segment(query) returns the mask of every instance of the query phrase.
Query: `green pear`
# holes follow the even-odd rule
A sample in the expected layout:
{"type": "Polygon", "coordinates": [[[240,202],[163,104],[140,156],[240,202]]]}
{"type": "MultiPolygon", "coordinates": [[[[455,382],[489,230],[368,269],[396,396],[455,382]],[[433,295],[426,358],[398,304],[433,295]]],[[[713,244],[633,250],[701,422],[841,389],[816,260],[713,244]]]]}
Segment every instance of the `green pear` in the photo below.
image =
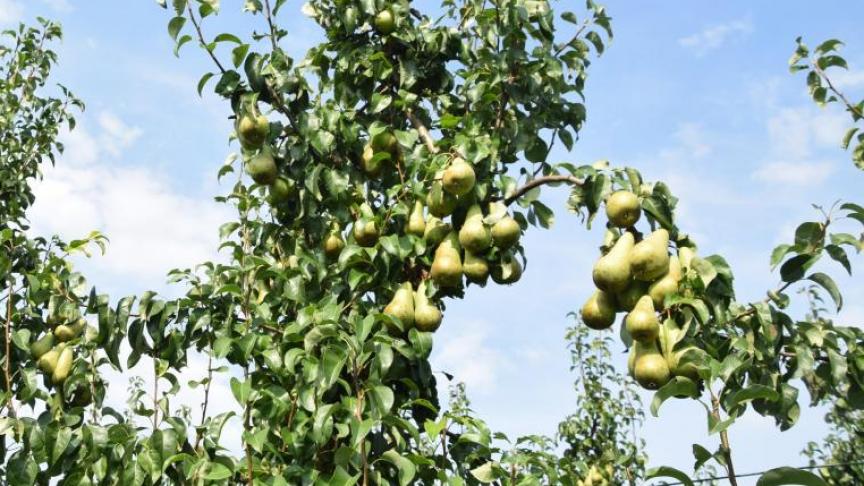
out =
{"type": "Polygon", "coordinates": [[[678,256],[671,256],[669,260],[669,268],[667,273],[660,279],[650,285],[648,292],[653,301],[655,309],[663,309],[664,301],[667,295],[671,295],[678,292],[678,286],[681,279],[681,269],[678,256]]]}
{"type": "Polygon", "coordinates": [[[407,233],[420,237],[424,236],[426,228],[426,222],[424,218],[424,207],[421,201],[417,200],[412,211],[409,216],[407,226],[407,233]]]}
{"type": "Polygon", "coordinates": [[[634,278],[644,281],[653,281],[660,277],[668,271],[669,267],[669,255],[667,251],[669,240],[669,234],[667,230],[663,229],[658,229],[634,246],[630,252],[630,263],[634,278]]]}
{"type": "Polygon", "coordinates": [[[444,172],[442,180],[444,190],[456,196],[461,196],[470,192],[473,188],[475,184],[476,178],[474,170],[465,160],[458,156],[453,159],[448,167],[444,172]]]}
{"type": "Polygon", "coordinates": [[[249,113],[240,117],[236,127],[238,138],[242,147],[248,150],[254,150],[260,148],[267,139],[270,131],[269,120],[264,115],[249,113]]]}
{"type": "Polygon", "coordinates": [[[277,206],[288,201],[293,193],[293,182],[284,177],[279,177],[268,187],[269,197],[269,203],[273,206],[277,206]]]}
{"type": "Polygon", "coordinates": [[[617,304],[617,310],[628,312],[633,309],[640,298],[648,292],[648,283],[636,280],[631,280],[628,286],[622,291],[615,294],[615,300],[617,304]]]}
{"type": "Polygon", "coordinates": [[[278,169],[270,150],[264,149],[247,161],[245,165],[247,174],[258,184],[265,185],[269,185],[275,182],[278,176],[278,169]]]}
{"type": "Polygon", "coordinates": [[[491,245],[491,233],[488,227],[484,224],[482,210],[478,204],[474,204],[468,210],[464,223],[459,232],[459,241],[462,247],[472,252],[477,253],[484,251],[491,245]]]}
{"type": "Polygon", "coordinates": [[[78,337],[84,329],[86,325],[86,319],[80,318],[73,323],[68,325],[62,324],[57,326],[53,331],[55,338],[60,342],[66,342],[78,337]]]}
{"type": "Polygon", "coordinates": [[[459,249],[458,237],[454,231],[451,231],[445,239],[441,242],[436,250],[430,272],[431,277],[440,287],[454,287],[458,286],[462,283],[463,267],[459,249]]]}
{"type": "Polygon", "coordinates": [[[374,20],[374,27],[381,35],[388,35],[395,30],[395,19],[392,11],[388,9],[384,9],[377,14],[374,20]]]}
{"type": "Polygon", "coordinates": [[[66,346],[60,353],[52,373],[52,383],[55,385],[61,385],[67,378],[71,370],[74,357],[72,348],[66,346]]]}
{"type": "Polygon", "coordinates": [[[363,247],[373,247],[378,242],[379,234],[375,221],[365,217],[361,217],[354,224],[352,233],[357,244],[363,247]]]}
{"type": "Polygon", "coordinates": [[[376,153],[371,143],[367,143],[364,147],[364,151],[361,157],[361,168],[366,175],[370,177],[378,177],[382,171],[385,159],[375,157],[376,153]]]}
{"type": "Polygon", "coordinates": [[[323,245],[326,258],[334,259],[339,256],[344,248],[345,244],[339,233],[335,231],[329,234],[325,240],[323,245]]]}
{"type": "Polygon", "coordinates": [[[631,227],[640,219],[641,213],[641,209],[638,198],[635,194],[629,191],[620,190],[611,194],[606,201],[606,214],[611,224],[616,227],[623,228],[631,227]]]}
{"type": "Polygon", "coordinates": [[[392,132],[388,130],[389,131],[384,131],[372,137],[370,144],[375,152],[387,152],[395,159],[399,151],[399,147],[398,140],[392,132]]]}
{"type": "Polygon", "coordinates": [[[631,272],[629,255],[634,246],[635,241],[632,233],[628,232],[624,232],[608,253],[600,258],[596,263],[593,269],[592,275],[595,285],[600,289],[611,293],[620,292],[626,289],[631,280],[632,275],[631,272]]]}
{"type": "Polygon", "coordinates": [[[472,282],[477,283],[481,285],[485,285],[490,271],[487,261],[483,258],[476,255],[468,249],[466,247],[465,251],[463,267],[463,271],[467,279],[472,282]]]}
{"type": "Polygon", "coordinates": [[[697,361],[699,354],[705,352],[693,346],[689,346],[677,351],[673,351],[668,358],[667,361],[670,371],[675,376],[680,376],[688,378],[694,381],[698,381],[701,379],[698,373],[697,361]]]}
{"type": "Polygon", "coordinates": [[[604,291],[597,289],[589,298],[582,307],[580,314],[583,322],[591,329],[600,330],[610,328],[615,320],[616,313],[613,298],[604,291]]]}
{"type": "Polygon", "coordinates": [[[384,308],[384,313],[398,319],[401,323],[403,328],[402,331],[406,331],[414,325],[414,293],[410,282],[405,282],[395,293],[389,304],[384,308]]]}
{"type": "Polygon", "coordinates": [[[452,229],[451,225],[434,216],[430,216],[427,221],[423,237],[428,244],[433,246],[439,244],[450,233],[452,229]]]}
{"type": "Polygon", "coordinates": [[[67,347],[63,342],[42,355],[37,362],[38,367],[47,374],[53,373],[57,365],[60,354],[67,347]]]}
{"type": "Polygon", "coordinates": [[[505,215],[492,226],[491,233],[492,239],[496,247],[502,250],[509,249],[517,243],[521,235],[521,227],[515,219],[509,215],[505,215]]]}
{"type": "Polygon", "coordinates": [[[53,333],[46,333],[43,337],[34,342],[30,345],[30,349],[31,355],[33,359],[38,360],[49,351],[54,345],[55,340],[53,333]]]}
{"type": "Polygon", "coordinates": [[[628,332],[634,340],[642,342],[648,342],[656,340],[659,334],[659,321],[656,315],[651,296],[646,295],[641,297],[633,309],[625,318],[625,325],[628,332]]]}
{"type": "Polygon", "coordinates": [[[515,283],[521,278],[523,270],[521,263],[518,260],[512,253],[506,253],[502,255],[500,262],[491,268],[490,273],[492,280],[498,284],[504,284],[509,285],[515,283]]]}
{"type": "Polygon", "coordinates": [[[655,390],[663,386],[670,380],[671,374],[668,364],[653,342],[641,343],[640,347],[637,351],[634,366],[634,378],[644,389],[655,390]]]}
{"type": "Polygon", "coordinates": [[[442,321],[442,314],[439,308],[430,302],[426,293],[426,281],[422,280],[414,294],[414,320],[416,328],[420,331],[425,332],[433,332],[438,329],[442,321]]]}
{"type": "Polygon", "coordinates": [[[686,273],[692,266],[693,259],[696,257],[696,249],[689,247],[678,247],[678,257],[681,269],[683,273],[686,273]]]}
{"type": "Polygon", "coordinates": [[[426,204],[431,214],[439,218],[443,218],[452,214],[456,207],[457,203],[456,197],[444,190],[443,185],[440,181],[436,180],[432,184],[426,200],[426,204]]]}

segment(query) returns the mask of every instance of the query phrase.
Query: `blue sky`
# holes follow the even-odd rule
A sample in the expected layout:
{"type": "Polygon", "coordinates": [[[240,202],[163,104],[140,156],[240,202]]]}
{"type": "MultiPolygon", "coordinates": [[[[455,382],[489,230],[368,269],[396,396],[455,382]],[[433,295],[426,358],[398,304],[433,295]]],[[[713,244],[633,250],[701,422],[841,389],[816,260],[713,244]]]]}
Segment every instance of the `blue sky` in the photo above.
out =
{"type": "MultiPolygon", "coordinates": [[[[735,271],[739,301],[759,299],[778,281],[767,265],[773,246],[790,239],[797,223],[816,216],[809,203],[829,205],[836,199],[860,200],[863,173],[854,169],[838,143],[848,119],[837,109],[818,110],[808,99],[803,78],[789,75],[786,64],[799,34],[812,44],[833,36],[851,42],[844,52],[854,70],[837,77],[838,83],[857,99],[864,93],[864,43],[859,42],[864,3],[837,2],[834,9],[814,7],[813,2],[704,2],[670,1],[630,2],[607,0],[616,36],[606,53],[591,66],[587,89],[588,123],[572,154],[556,148],[551,159],[585,164],[600,159],[638,167],[648,180],[666,180],[680,199],[680,224],[699,241],[701,254],[724,254],[735,271]]],[[[67,0],[0,0],[0,25],[40,15],[60,20],[66,30],[56,77],[88,103],[78,130],[65,136],[69,149],[56,169],[48,171],[31,216],[37,231],[76,238],[97,227],[113,241],[106,256],[81,263],[93,283],[115,296],[155,289],[165,290],[166,270],[214,258],[217,226],[231,218],[230,210],[211,201],[220,189],[214,174],[232,148],[227,144],[229,108],[214,96],[198,97],[194,88],[199,76],[212,68],[190,42],[178,60],[166,32],[167,14],[151,1],[67,0]]],[[[553,230],[533,230],[524,238],[530,264],[518,285],[469,290],[467,300],[449,303],[433,356],[434,365],[466,381],[475,409],[496,429],[512,435],[554,432],[558,421],[576,407],[563,337],[569,311],[578,309],[591,290],[590,271],[602,233],[599,227],[587,232],[564,208],[566,190],[549,188],[543,196],[558,213],[553,230]]],[[[822,437],[821,410],[804,410],[799,426],[780,434],[769,420],[748,413],[730,432],[737,470],[747,472],[806,462],[799,453],[808,441],[822,437]]],[[[717,437],[707,437],[704,411],[693,402],[669,402],[657,418],[649,417],[643,430],[653,465],[692,467],[691,444],[696,441],[713,449],[717,437]]],[[[288,1],[280,18],[291,34],[283,45],[297,56],[320,37],[314,25],[299,13],[299,1],[288,1]]],[[[224,1],[224,15],[206,29],[210,35],[226,30],[242,33],[264,28],[260,18],[238,15],[242,1],[224,1]]],[[[840,278],[849,304],[838,319],[845,324],[864,324],[864,286],[859,279],[840,278]]],[[[184,396],[195,404],[194,390],[184,396]]],[[[615,361],[624,370],[623,353],[615,361]]],[[[125,378],[114,377],[118,388],[125,378]]]]}

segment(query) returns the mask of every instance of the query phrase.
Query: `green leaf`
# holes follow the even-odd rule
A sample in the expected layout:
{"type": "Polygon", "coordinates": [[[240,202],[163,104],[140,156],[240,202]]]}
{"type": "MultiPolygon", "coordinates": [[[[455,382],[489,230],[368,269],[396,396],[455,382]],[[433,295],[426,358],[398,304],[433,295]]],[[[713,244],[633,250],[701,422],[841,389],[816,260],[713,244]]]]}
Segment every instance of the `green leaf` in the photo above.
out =
{"type": "Polygon", "coordinates": [[[656,392],[651,404],[650,409],[652,415],[657,417],[660,406],[668,399],[674,397],[684,397],[697,398],[699,394],[698,384],[686,377],[676,376],[656,392]]]}
{"type": "Polygon", "coordinates": [[[844,69],[848,69],[848,65],[845,59],[840,56],[836,55],[828,55],[817,59],[817,64],[820,68],[824,70],[830,67],[839,67],[844,69]]]}
{"type": "Polygon", "coordinates": [[[824,54],[836,50],[840,46],[846,45],[843,42],[837,39],[830,39],[825,41],[820,44],[814,49],[814,53],[818,55],[824,54]]]}
{"type": "Polygon", "coordinates": [[[240,381],[237,377],[232,377],[230,381],[230,386],[232,393],[239,404],[244,405],[246,404],[251,393],[251,384],[248,380],[240,381]]]}
{"type": "Polygon", "coordinates": [[[241,39],[235,35],[228,33],[222,33],[215,37],[213,43],[226,42],[230,42],[238,44],[242,44],[241,39]]]}
{"type": "Polygon", "coordinates": [[[239,67],[243,63],[250,48],[250,44],[242,44],[232,49],[232,61],[235,67],[239,67]]]}
{"type": "Polygon", "coordinates": [[[215,73],[211,72],[208,72],[203,75],[200,79],[197,85],[197,91],[200,97],[201,96],[202,96],[203,89],[206,85],[209,80],[213,77],[215,73]]]}
{"type": "Polygon", "coordinates": [[[396,451],[391,449],[382,454],[381,459],[391,463],[397,468],[399,484],[401,486],[405,486],[411,482],[416,474],[416,469],[414,464],[408,459],[402,456],[396,451]]]}
{"type": "Polygon", "coordinates": [[[785,282],[794,282],[800,280],[804,277],[806,270],[812,266],[818,259],[820,255],[798,255],[786,261],[780,268],[781,279],[785,282]]]}
{"type": "Polygon", "coordinates": [[[860,127],[853,127],[848,130],[843,137],[841,142],[841,146],[844,150],[848,149],[850,143],[852,138],[860,129],[860,127]]]}
{"type": "Polygon", "coordinates": [[[786,244],[781,244],[774,248],[771,255],[770,262],[772,269],[778,265],[782,260],[792,249],[792,245],[786,244]]]}
{"type": "Polygon", "coordinates": [[[215,480],[213,481],[228,479],[233,475],[233,471],[223,464],[215,462],[210,462],[205,466],[207,471],[204,476],[204,479],[209,480],[215,480]]]}
{"type": "Polygon", "coordinates": [[[392,97],[388,95],[384,95],[379,93],[374,93],[371,100],[370,107],[373,114],[378,113],[382,111],[391,105],[392,101],[392,97]]]}
{"type": "Polygon", "coordinates": [[[808,275],[807,279],[816,283],[823,287],[829,294],[836,306],[838,313],[841,309],[843,304],[843,299],[838,287],[832,278],[826,274],[819,272],[808,275]]]}
{"type": "Polygon", "coordinates": [[[176,16],[169,21],[168,28],[168,32],[172,40],[175,40],[185,24],[186,18],[182,16],[176,16]]]}
{"type": "Polygon", "coordinates": [[[775,389],[764,385],[756,384],[735,392],[729,397],[727,409],[731,409],[736,407],[743,403],[756,399],[765,399],[770,401],[774,401],[778,399],[779,395],[775,389]]]}
{"type": "Polygon", "coordinates": [[[837,245],[832,244],[830,245],[826,245],[825,250],[831,258],[841,264],[850,276],[852,273],[851,264],[849,260],[845,249],[837,245]]]}
{"type": "Polygon", "coordinates": [[[772,486],[791,485],[814,486],[828,486],[827,483],[818,476],[810,472],[803,470],[790,467],[780,467],[768,471],[761,476],[755,486],[772,486]]]}
{"type": "Polygon", "coordinates": [[[645,479],[651,479],[665,477],[676,479],[685,486],[694,486],[693,482],[687,474],[677,469],[667,466],[660,466],[662,467],[653,468],[646,471],[645,479]]]}
{"type": "Polygon", "coordinates": [[[471,475],[475,477],[479,481],[482,483],[491,483],[495,478],[493,466],[495,462],[489,461],[475,468],[470,471],[471,475]]]}

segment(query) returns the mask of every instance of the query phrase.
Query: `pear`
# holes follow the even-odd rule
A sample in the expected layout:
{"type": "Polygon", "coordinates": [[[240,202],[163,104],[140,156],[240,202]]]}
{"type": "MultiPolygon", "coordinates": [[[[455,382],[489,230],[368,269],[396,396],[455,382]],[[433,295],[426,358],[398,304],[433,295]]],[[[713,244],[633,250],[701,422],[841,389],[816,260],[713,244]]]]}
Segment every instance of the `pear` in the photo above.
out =
{"type": "Polygon", "coordinates": [[[489,275],[489,266],[485,259],[476,255],[466,248],[463,267],[463,271],[468,280],[485,286],[485,284],[489,275]]]}
{"type": "Polygon", "coordinates": [[[669,256],[667,251],[667,247],[669,242],[669,234],[667,230],[663,229],[658,229],[634,246],[630,252],[630,263],[634,278],[644,281],[653,281],[661,276],[669,270],[669,256]]]}
{"type": "Polygon", "coordinates": [[[521,235],[521,227],[515,219],[509,215],[505,215],[492,226],[491,233],[492,239],[496,247],[503,250],[509,249],[517,243],[521,235]]]}
{"type": "Polygon", "coordinates": [[[689,247],[678,247],[678,257],[681,269],[684,274],[692,267],[692,262],[696,255],[696,249],[689,247]]]}
{"type": "Polygon", "coordinates": [[[625,318],[625,325],[628,332],[634,340],[642,342],[648,342],[656,340],[659,334],[659,321],[656,315],[651,296],[643,295],[638,301],[634,308],[625,318]]]}
{"type": "Polygon", "coordinates": [[[452,214],[456,207],[457,199],[451,194],[445,191],[441,182],[437,180],[432,183],[431,188],[427,196],[426,204],[431,214],[439,218],[443,218],[452,214]]]}
{"type": "Polygon", "coordinates": [[[454,287],[460,285],[462,281],[463,268],[459,248],[458,238],[455,231],[451,231],[445,239],[440,244],[435,252],[434,259],[430,271],[431,278],[441,287],[454,287]]]}
{"type": "Polygon", "coordinates": [[[445,223],[437,217],[431,216],[427,221],[423,237],[428,245],[437,245],[449,234],[452,229],[451,225],[449,223],[445,223]]]}
{"type": "Polygon", "coordinates": [[[419,331],[426,332],[433,332],[438,329],[442,321],[442,314],[439,308],[430,302],[426,294],[426,281],[422,280],[419,284],[417,289],[414,294],[414,320],[415,326],[419,331]]]}
{"type": "Polygon", "coordinates": [[[398,153],[399,149],[398,141],[395,136],[391,131],[384,131],[372,137],[371,142],[372,149],[376,152],[387,152],[394,156],[398,153]]]}
{"type": "Polygon", "coordinates": [[[362,216],[354,224],[352,233],[356,242],[363,247],[374,247],[378,240],[379,234],[375,221],[362,216]]]}
{"type": "Polygon", "coordinates": [[[278,176],[278,169],[274,159],[269,150],[263,150],[257,154],[246,162],[245,166],[247,174],[258,184],[265,185],[269,185],[275,182],[278,176]]]}
{"type": "Polygon", "coordinates": [[[415,235],[419,237],[423,237],[426,229],[426,222],[424,218],[424,207],[421,201],[417,200],[412,211],[409,216],[407,226],[407,233],[415,235]]]}
{"type": "Polygon", "coordinates": [[[388,9],[384,9],[377,14],[374,20],[374,27],[381,35],[388,35],[395,30],[395,19],[392,11],[388,9]]]}
{"type": "Polygon", "coordinates": [[[616,227],[623,228],[631,227],[640,219],[641,213],[641,209],[638,198],[635,194],[629,191],[620,190],[611,194],[606,201],[606,214],[611,224],[616,227]]]}
{"type": "Polygon", "coordinates": [[[648,283],[635,280],[631,280],[628,286],[622,291],[615,294],[615,299],[618,311],[624,311],[628,312],[632,310],[640,298],[648,292],[648,283]]]}
{"type": "Polygon", "coordinates": [[[293,182],[284,177],[278,177],[269,187],[269,201],[272,206],[277,206],[286,202],[289,200],[293,192],[293,182]]]}
{"type": "Polygon", "coordinates": [[[66,348],[65,344],[61,343],[44,354],[38,359],[37,364],[42,371],[49,374],[53,372],[57,366],[59,357],[62,351],[66,348]]]}
{"type": "Polygon", "coordinates": [[[331,232],[325,240],[323,245],[326,258],[334,259],[339,256],[344,248],[345,244],[338,232],[331,232]]]}
{"type": "Polygon", "coordinates": [[[616,314],[613,298],[605,292],[598,289],[592,295],[585,303],[581,309],[581,317],[583,321],[589,328],[597,330],[607,329],[614,323],[616,314]]]}
{"type": "Polygon", "coordinates": [[[458,156],[453,159],[448,168],[444,171],[443,178],[443,186],[444,190],[451,194],[458,196],[464,195],[470,192],[474,187],[476,178],[474,170],[465,160],[458,156]]]}
{"type": "Polygon", "coordinates": [[[523,270],[521,263],[516,259],[512,253],[507,253],[502,256],[501,261],[491,269],[491,274],[492,280],[498,284],[504,284],[509,285],[515,283],[521,278],[523,270]]]}
{"type": "Polygon", "coordinates": [[[398,319],[402,325],[402,331],[406,331],[414,325],[414,293],[410,282],[405,282],[395,293],[391,301],[384,309],[384,313],[398,319]]]}
{"type": "Polygon", "coordinates": [[[361,159],[361,168],[369,177],[376,177],[381,174],[384,160],[380,158],[376,159],[374,150],[371,143],[366,143],[361,159]]]}
{"type": "Polygon", "coordinates": [[[53,331],[55,338],[60,342],[66,342],[76,338],[80,335],[86,325],[86,320],[80,318],[73,323],[68,325],[62,324],[57,326],[53,331]]]}
{"type": "Polygon", "coordinates": [[[270,131],[270,127],[268,119],[264,115],[248,113],[244,115],[238,120],[236,128],[239,140],[242,147],[248,150],[252,150],[260,148],[266,140],[270,131]]]}
{"type": "Polygon", "coordinates": [[[643,345],[637,344],[638,348],[634,364],[634,377],[639,384],[644,388],[651,390],[655,390],[666,384],[670,379],[671,372],[667,363],[653,342],[643,345]]]}
{"type": "Polygon", "coordinates": [[[74,355],[71,347],[65,347],[60,353],[52,373],[52,381],[54,385],[61,385],[67,378],[72,367],[74,355]]]}
{"type": "Polygon", "coordinates": [[[491,244],[491,233],[488,227],[484,224],[482,210],[478,204],[474,204],[469,209],[466,215],[466,219],[459,232],[459,242],[465,249],[475,253],[481,252],[487,249],[491,244]]]}
{"type": "Polygon", "coordinates": [[[54,341],[55,341],[53,333],[46,333],[43,337],[34,342],[30,345],[30,349],[31,355],[33,359],[38,360],[50,350],[54,345],[54,341]]]}
{"type": "Polygon", "coordinates": [[[667,273],[660,279],[650,285],[648,292],[653,301],[655,309],[662,309],[664,301],[666,296],[674,294],[678,292],[678,285],[681,279],[681,268],[678,256],[672,256],[669,260],[669,268],[667,273]]]}
{"type": "Polygon", "coordinates": [[[631,232],[624,232],[609,252],[598,260],[593,269],[592,275],[595,285],[600,289],[611,293],[620,292],[626,289],[631,280],[631,269],[629,255],[634,246],[635,241],[631,232]]]}

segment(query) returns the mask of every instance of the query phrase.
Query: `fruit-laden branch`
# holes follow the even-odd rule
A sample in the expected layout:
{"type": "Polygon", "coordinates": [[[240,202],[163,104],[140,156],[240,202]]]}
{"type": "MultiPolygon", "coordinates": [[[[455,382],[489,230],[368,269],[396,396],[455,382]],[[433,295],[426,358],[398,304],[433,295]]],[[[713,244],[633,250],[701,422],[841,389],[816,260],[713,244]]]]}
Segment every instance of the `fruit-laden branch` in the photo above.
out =
{"type": "Polygon", "coordinates": [[[583,184],[583,180],[571,175],[549,175],[536,178],[528,182],[523,186],[519,188],[511,195],[504,199],[504,203],[508,206],[531,190],[537,187],[548,184],[563,183],[579,186],[583,184]]]}

